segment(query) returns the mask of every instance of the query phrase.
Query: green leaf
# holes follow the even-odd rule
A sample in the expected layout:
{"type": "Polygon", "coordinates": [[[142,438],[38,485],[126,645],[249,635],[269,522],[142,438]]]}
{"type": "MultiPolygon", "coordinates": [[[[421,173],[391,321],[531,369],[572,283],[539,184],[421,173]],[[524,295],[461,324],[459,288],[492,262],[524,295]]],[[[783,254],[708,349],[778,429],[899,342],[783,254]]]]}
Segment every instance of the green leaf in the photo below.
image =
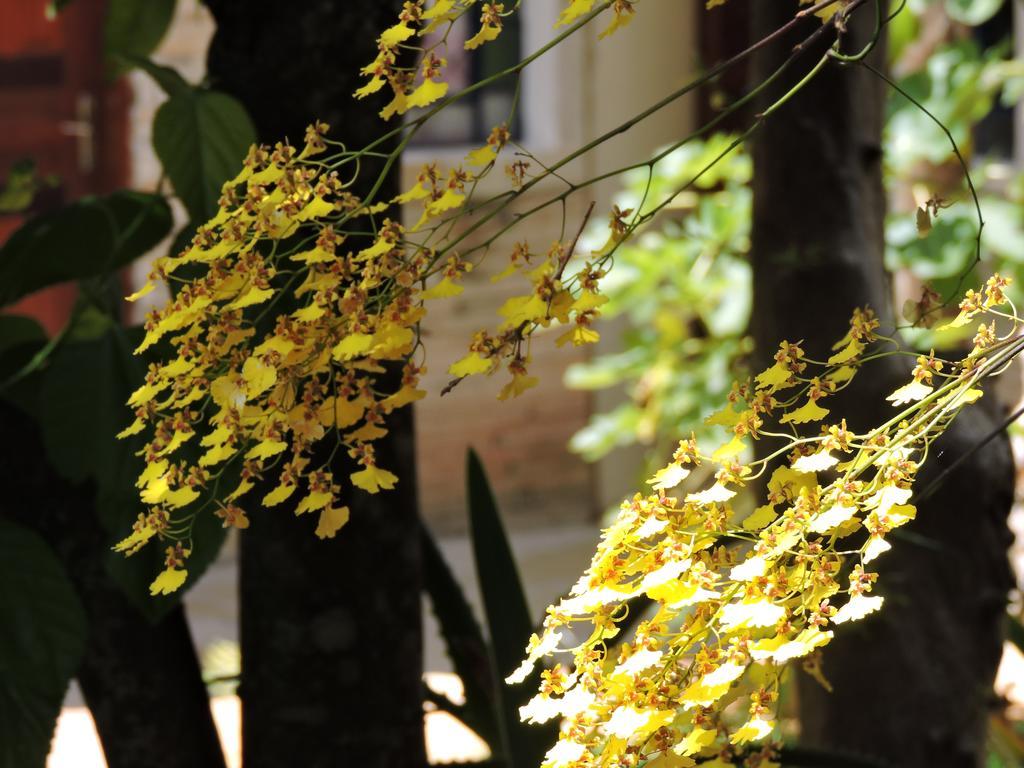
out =
{"type": "Polygon", "coordinates": [[[126,53],[113,54],[114,58],[123,59],[127,64],[145,71],[165,92],[168,96],[187,95],[193,87],[173,68],[158,64],[147,58],[126,53]]]}
{"type": "Polygon", "coordinates": [[[503,745],[502,751],[512,768],[530,768],[540,764],[545,753],[557,737],[557,723],[547,727],[528,726],[520,722],[518,710],[537,690],[540,679],[538,670],[521,685],[514,688],[504,685],[504,678],[519,665],[534,627],[511,548],[483,467],[476,453],[470,449],[467,454],[467,492],[469,507],[470,532],[477,575],[486,616],[496,682],[496,701],[503,745]]]}
{"type": "MultiPolygon", "coordinates": [[[[118,440],[115,435],[132,420],[132,412],[124,403],[144,376],[145,362],[131,353],[143,336],[141,329],[113,326],[99,338],[64,344],[55,352],[43,378],[39,401],[43,405],[36,414],[50,461],[60,473],[75,483],[90,479],[96,483],[96,510],[109,536],[110,546],[130,532],[132,523],[144,509],[134,482],[143,468],[143,461],[137,454],[144,442],[141,437],[118,440]]],[[[152,598],[147,588],[162,568],[163,545],[156,541],[129,558],[110,552],[107,568],[129,598],[150,619],[156,621],[177,603],[184,589],[169,596],[152,598]]],[[[190,587],[215,557],[227,535],[219,520],[208,510],[196,517],[192,554],[188,562],[189,579],[185,588],[190,587]]],[[[198,446],[187,445],[180,450],[182,459],[198,446]]],[[[230,478],[223,478],[224,487],[233,488],[230,478]]]]}
{"type": "Polygon", "coordinates": [[[3,629],[0,633],[0,768],[43,768],[67,686],[77,669],[85,649],[87,630],[85,613],[61,565],[45,542],[32,531],[0,518],[0,603],[3,607],[3,629]]]}
{"type": "Polygon", "coordinates": [[[108,55],[107,72],[110,77],[116,77],[131,69],[124,55],[145,57],[153,52],[163,38],[171,22],[175,8],[175,0],[109,0],[104,28],[104,46],[108,55]]]}
{"type": "Polygon", "coordinates": [[[2,314],[0,318],[0,397],[13,403],[26,410],[31,410],[38,393],[38,387],[32,386],[32,382],[24,380],[15,385],[15,380],[37,355],[41,354],[48,344],[45,330],[32,318],[18,315],[2,314]]]}
{"type": "MultiPolygon", "coordinates": [[[[47,337],[45,331],[39,323],[31,317],[18,315],[5,314],[0,316],[0,361],[12,350],[27,344],[32,345],[45,342],[47,337]]],[[[3,362],[0,362],[0,371],[4,370],[3,362]]]]}
{"type": "Polygon", "coordinates": [[[24,158],[12,164],[10,171],[0,190],[0,213],[15,213],[23,211],[31,205],[42,182],[37,173],[35,162],[29,158],[24,158]]]}
{"type": "Polygon", "coordinates": [[[500,732],[496,721],[495,686],[498,682],[493,679],[489,656],[489,649],[468,601],[450,569],[436,541],[427,526],[421,521],[421,551],[424,586],[439,626],[442,638],[455,672],[463,682],[465,703],[454,714],[488,743],[497,745],[500,732]]]}
{"type": "Polygon", "coordinates": [[[974,26],[980,25],[991,19],[1003,6],[1005,0],[946,0],[946,11],[951,18],[962,23],[974,26]]]}
{"type": "Polygon", "coordinates": [[[173,226],[173,216],[166,199],[161,195],[125,190],[121,190],[103,199],[104,205],[114,218],[117,235],[117,243],[110,272],[127,265],[153,248],[169,235],[173,226]]]}
{"type": "Polygon", "coordinates": [[[470,449],[467,454],[467,490],[470,528],[476,569],[486,614],[487,622],[499,675],[503,678],[512,672],[520,663],[528,640],[534,629],[525,595],[511,548],[485,471],[476,453],[470,449]]]}
{"type": "Polygon", "coordinates": [[[161,196],[137,192],[121,191],[102,198],[84,198],[54,212],[33,218],[13,233],[0,249],[0,307],[44,287],[66,281],[106,275],[122,267],[154,246],[171,231],[172,219],[169,207],[161,196]]]}
{"type": "Polygon", "coordinates": [[[236,175],[250,146],[255,140],[255,130],[245,109],[239,101],[223,93],[194,88],[186,92],[172,94],[170,99],[161,106],[156,115],[153,127],[153,145],[176,192],[193,220],[205,221],[216,213],[222,185],[236,175]]]}

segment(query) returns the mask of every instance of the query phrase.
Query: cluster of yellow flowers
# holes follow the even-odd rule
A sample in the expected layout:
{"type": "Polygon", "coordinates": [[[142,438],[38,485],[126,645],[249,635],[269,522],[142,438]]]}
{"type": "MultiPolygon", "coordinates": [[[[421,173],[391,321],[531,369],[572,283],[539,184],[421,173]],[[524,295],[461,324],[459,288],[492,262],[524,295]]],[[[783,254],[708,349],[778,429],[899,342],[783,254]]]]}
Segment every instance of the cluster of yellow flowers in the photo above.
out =
{"type": "MultiPolygon", "coordinates": [[[[389,86],[394,97],[381,112],[381,118],[388,119],[418,107],[425,107],[447,95],[449,85],[442,78],[448,60],[437,52],[446,45],[448,34],[440,34],[440,30],[449,30],[457,20],[471,11],[477,0],[436,0],[428,10],[424,8],[425,0],[411,0],[405,2],[397,23],[386,30],[378,37],[378,56],[360,71],[371,79],[355,93],[357,98],[364,98],[389,86]],[[426,47],[416,46],[410,40],[436,34],[438,41],[426,47]],[[408,53],[415,54],[416,65],[410,66],[404,63],[408,53]]],[[[504,3],[480,2],[480,29],[463,43],[466,50],[472,50],[496,39],[502,31],[504,19],[518,8],[518,1],[507,12],[504,3]]]]}
{"type": "MultiPolygon", "coordinates": [[[[382,177],[365,200],[350,191],[355,180],[339,174],[349,168],[358,176],[361,160],[385,139],[355,153],[327,138],[328,126],[318,123],[309,127],[301,153],[286,143],[252,147],[239,174],[223,186],[218,213],[200,229],[183,253],[158,260],[147,284],[128,300],[136,300],[164,280],[175,289],[170,303],[147,316],[140,353],[153,348],[159,359],[129,400],[136,418],[119,436],[146,434],[145,467],[137,482],[145,511],[116,549],[130,555],[155,538],[164,542],[167,567],[150,586],[153,594],[174,592],[186,581],[194,518],[209,511],[229,526],[246,529],[250,523],[247,508],[277,506],[294,497],[296,514],[318,513],[317,536],[329,539],[348,521],[349,510],[338,501],[344,484],[372,493],[393,488],[399,478],[378,464],[373,442],[387,434],[387,414],[425,396],[419,385],[425,366],[419,329],[428,301],[458,295],[474,263],[455,250],[466,235],[452,237],[454,224],[468,212],[477,182],[492,170],[511,137],[506,125],[496,125],[484,146],[467,154],[464,165],[445,170],[426,164],[412,188],[389,202],[373,199],[382,177]],[[418,221],[411,227],[381,216],[394,205],[422,205],[418,221]],[[331,473],[337,451],[345,451],[359,468],[343,479],[331,473]],[[271,489],[253,498],[258,482],[271,489]]],[[[512,375],[498,398],[517,396],[538,381],[528,373],[532,335],[537,328],[566,325],[557,343],[586,344],[599,339],[591,326],[605,300],[597,286],[616,243],[625,235],[624,224],[613,213],[611,246],[566,274],[577,242],[556,242],[541,256],[522,241],[513,247],[507,268],[495,280],[522,274],[530,288],[502,305],[497,329],[475,333],[466,356],[450,365],[453,384],[464,377],[506,370],[512,375]]],[[[447,94],[439,48],[447,45],[446,28],[479,4],[474,0],[412,0],[404,5],[398,23],[379,35],[377,58],[363,70],[370,80],[354,94],[360,98],[390,86],[394,97],[381,114],[384,118],[429,105],[447,94]],[[412,38],[432,35],[429,48],[417,47],[412,38]]],[[[616,16],[608,31],[629,21],[634,5],[626,0],[570,0],[559,23],[579,25],[609,8],[616,16]]],[[[481,2],[479,31],[464,44],[471,49],[495,39],[516,4],[481,2]]],[[[507,167],[516,195],[527,182],[529,163],[521,160],[507,167]]],[[[493,239],[462,250],[469,256],[489,251],[493,239]]],[[[419,125],[415,120],[407,129],[399,150],[419,125]]]]}
{"type": "Polygon", "coordinates": [[[692,439],[682,441],[671,462],[648,481],[653,491],[628,499],[603,536],[590,567],[566,598],[549,608],[542,633],[530,640],[525,661],[507,680],[521,683],[543,657],[564,653],[573,663],[544,670],[541,690],[520,712],[532,723],[564,718],[560,739],[545,757],[544,768],[591,768],[595,766],[681,767],[777,766],[775,733],[780,682],[790,663],[798,660],[827,686],[817,662],[817,651],[832,640],[834,626],[862,618],[882,607],[883,597],[870,594],[877,575],[864,569],[890,547],[886,535],[915,517],[911,486],[930,445],[962,407],[981,397],[980,380],[1001,370],[1024,346],[1015,313],[1000,312],[1007,280],[995,276],[980,293],[969,292],[951,326],[964,325],[983,312],[994,320],[980,326],[969,354],[959,362],[943,362],[931,355],[919,357],[911,382],[887,398],[904,409],[886,423],[863,435],[849,431],[844,420],[820,428],[818,435],[800,436],[794,425],[821,421],[830,413],[821,404],[892,340],[878,336],[878,322],[868,309],[854,312],[848,333],[825,362],[810,361],[798,344],[782,343],[772,367],[734,389],[728,406],[709,420],[729,427],[733,438],[706,456],[692,439]],[[618,634],[630,600],[643,595],[652,600],[657,611],[637,624],[634,636],[611,655],[606,644],[618,634]],[[767,476],[767,501],[744,518],[730,504],[743,486],[767,476]],[[678,497],[671,492],[702,462],[715,466],[713,485],[678,497]],[[782,444],[760,461],[743,461],[755,438],[782,444]],[[997,336],[997,321],[1013,326],[997,336]]]}
{"type": "MultiPolygon", "coordinates": [[[[464,42],[465,49],[472,50],[498,38],[502,31],[504,19],[519,9],[519,2],[500,3],[471,0],[435,0],[428,9],[424,0],[411,0],[405,2],[397,23],[383,32],[378,39],[378,55],[360,71],[370,79],[356,93],[357,98],[363,98],[388,86],[394,96],[380,113],[384,119],[403,114],[411,109],[427,106],[448,95],[448,84],[442,77],[448,61],[442,54],[452,24],[479,5],[479,27],[477,32],[464,42]],[[438,41],[425,47],[415,45],[412,40],[433,35],[438,41]],[[405,64],[406,54],[414,54],[415,65],[405,64]]],[[[560,16],[559,25],[568,25],[592,13],[611,8],[614,14],[612,21],[599,36],[604,37],[629,23],[633,16],[637,0],[568,0],[568,5],[560,16]]]]}
{"type": "MultiPolygon", "coordinates": [[[[427,312],[423,302],[461,294],[461,278],[474,266],[450,249],[429,247],[429,237],[416,241],[416,232],[431,220],[450,221],[468,199],[464,188],[474,175],[457,167],[444,178],[434,165],[425,168],[415,187],[391,202],[377,203],[354,196],[333,168],[350,158],[344,151],[322,162],[313,158],[328,151],[327,125],[310,126],[302,152],[288,145],[252,147],[239,175],[224,186],[218,214],[197,232],[190,247],[176,257],[157,260],[149,281],[131,300],[148,293],[162,279],[178,289],[170,303],[147,317],[140,353],[160,344],[167,351],[128,401],[136,416],[120,437],[146,432],[145,467],[137,482],[146,511],[116,549],[131,555],[156,536],[167,542],[166,568],[152,585],[153,594],[173,592],[186,580],[193,518],[210,506],[227,527],[247,528],[247,506],[274,507],[299,494],[295,512],[319,514],[318,537],[333,537],[350,514],[338,501],[343,482],[371,493],[393,488],[399,478],[377,463],[373,442],[387,434],[386,415],[426,395],[418,386],[424,370],[418,325],[427,312]],[[377,217],[393,204],[422,202],[421,220],[407,232],[400,222],[377,217]],[[361,467],[342,479],[331,474],[332,458],[342,449],[361,467]],[[329,437],[333,444],[328,456],[314,463],[314,447],[329,437]],[[239,472],[236,488],[217,488],[229,467],[239,472]],[[278,479],[260,498],[250,498],[257,482],[278,479]],[[181,459],[183,445],[199,443],[196,460],[181,459]],[[400,368],[401,377],[384,377],[388,366],[400,368]],[[186,268],[201,272],[197,278],[180,277],[186,268]]],[[[596,290],[601,271],[589,265],[562,283],[574,244],[556,242],[545,258],[535,257],[524,243],[516,245],[503,277],[522,273],[531,289],[500,308],[502,322],[495,335],[481,331],[473,338],[468,355],[449,368],[455,378],[495,372],[504,366],[513,376],[499,397],[516,396],[537,381],[527,373],[529,341],[535,329],[555,322],[571,326],[562,339],[582,344],[598,337],[589,327],[604,299],[596,290]]],[[[508,134],[497,128],[490,142],[475,154],[497,154],[508,134]]]]}

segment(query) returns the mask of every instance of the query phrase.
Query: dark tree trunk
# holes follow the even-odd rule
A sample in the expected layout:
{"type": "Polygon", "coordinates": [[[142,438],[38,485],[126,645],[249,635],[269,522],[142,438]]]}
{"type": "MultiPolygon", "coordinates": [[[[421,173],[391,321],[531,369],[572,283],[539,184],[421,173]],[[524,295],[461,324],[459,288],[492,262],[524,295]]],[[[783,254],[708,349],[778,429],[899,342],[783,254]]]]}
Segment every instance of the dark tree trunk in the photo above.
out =
{"type": "MultiPolygon", "coordinates": [[[[840,627],[825,654],[825,673],[836,689],[831,695],[802,675],[800,697],[804,743],[874,755],[902,768],[981,766],[987,710],[1000,651],[1006,594],[1012,583],[1006,555],[1009,537],[1005,519],[1012,499],[1013,469],[1006,439],[994,441],[959,468],[928,503],[922,504],[910,535],[894,539],[894,549],[879,560],[879,592],[888,598],[884,610],[856,625],[840,627]]],[[[772,117],[757,135],[754,151],[754,214],[752,250],[755,281],[755,339],[762,363],[771,357],[781,339],[804,340],[809,355],[818,359],[844,333],[852,308],[869,304],[887,321],[891,301],[883,267],[883,221],[885,202],[881,174],[881,133],[884,86],[864,68],[831,66],[806,89],[772,117]]],[[[884,397],[909,378],[909,369],[894,357],[868,365],[848,396],[829,404],[859,430],[884,421],[893,414],[884,397]]],[[[996,422],[977,406],[964,413],[933,452],[919,485],[978,441],[996,422]]],[[[793,17],[795,2],[752,2],[756,38],[793,17]]],[[[759,57],[754,66],[757,82],[786,56],[797,39],[787,39],[759,57]]],[[[857,12],[847,50],[859,50],[873,26],[871,3],[857,12]]],[[[807,53],[807,67],[822,51],[807,53]]]]}
{"type": "Polygon", "coordinates": [[[64,480],[47,462],[37,426],[27,415],[5,402],[0,402],[0,434],[18,435],[18,450],[6,452],[0,465],[0,485],[4,490],[1,513],[36,530],[47,540],[64,565],[88,616],[89,638],[77,679],[94,718],[109,768],[222,768],[225,764],[209,707],[209,702],[183,609],[179,606],[158,623],[150,623],[132,605],[108,575],[104,565],[113,538],[101,525],[93,508],[94,490],[91,484],[73,485],[64,480]]]}
{"type": "MultiPolygon", "coordinates": [[[[307,768],[347,765],[369,768],[425,765],[421,691],[420,579],[412,414],[408,407],[391,417],[388,436],[377,445],[380,463],[400,476],[398,489],[371,497],[357,490],[344,500],[351,508],[351,521],[333,540],[319,541],[313,534],[314,523],[277,509],[254,513],[252,526],[241,539],[241,611],[243,752],[246,768],[301,765],[307,768]]],[[[397,0],[304,1],[284,5],[268,0],[240,3],[229,0],[207,0],[219,26],[209,52],[208,69],[214,86],[241,99],[254,119],[260,141],[272,143],[287,138],[300,147],[305,126],[318,118],[332,125],[330,137],[358,149],[389,128],[377,116],[381,101],[356,102],[350,94],[360,85],[358,70],[376,56],[376,35],[395,22],[402,3],[397,0]]],[[[393,177],[379,195],[387,200],[397,188],[393,177]]],[[[372,181],[379,170],[364,162],[363,178],[372,181]]],[[[334,471],[344,479],[354,469],[342,461],[334,471]]]]}

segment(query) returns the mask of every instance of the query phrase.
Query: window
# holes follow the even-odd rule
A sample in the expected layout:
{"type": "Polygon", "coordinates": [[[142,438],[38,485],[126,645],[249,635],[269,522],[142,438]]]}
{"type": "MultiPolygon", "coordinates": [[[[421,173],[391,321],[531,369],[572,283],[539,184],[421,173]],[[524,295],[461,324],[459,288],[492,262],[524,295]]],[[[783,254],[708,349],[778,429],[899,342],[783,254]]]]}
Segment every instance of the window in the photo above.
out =
{"type": "MultiPolygon", "coordinates": [[[[510,113],[515,95],[515,77],[507,77],[482,90],[477,91],[445,109],[422,127],[413,140],[413,146],[464,145],[483,144],[494,126],[509,121],[510,113]]],[[[465,51],[464,42],[475,33],[478,21],[469,13],[458,19],[447,36],[447,53],[441,46],[437,55],[448,57],[446,79],[450,84],[450,92],[455,93],[475,82],[515,65],[520,59],[522,37],[520,23],[521,12],[505,18],[503,31],[497,39],[475,50],[465,51]]],[[[518,133],[523,105],[521,100],[515,118],[510,126],[514,136],[518,133]]],[[[422,112],[410,112],[412,120],[422,112]]],[[[428,46],[437,40],[425,40],[428,46]]]]}

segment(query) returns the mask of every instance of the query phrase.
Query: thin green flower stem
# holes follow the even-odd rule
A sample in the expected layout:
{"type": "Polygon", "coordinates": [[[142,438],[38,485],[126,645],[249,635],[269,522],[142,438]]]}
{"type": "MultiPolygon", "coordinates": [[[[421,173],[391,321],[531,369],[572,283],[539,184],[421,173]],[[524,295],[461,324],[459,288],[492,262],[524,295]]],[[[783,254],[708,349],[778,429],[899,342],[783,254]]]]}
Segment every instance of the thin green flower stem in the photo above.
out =
{"type": "MultiPolygon", "coordinates": [[[[785,94],[758,115],[752,125],[687,183],[680,187],[650,211],[646,213],[631,224],[622,238],[603,259],[612,258],[619,245],[630,237],[636,229],[653,218],[729,154],[754,134],[773,113],[783,106],[812,81],[825,67],[829,62],[829,57],[826,53],[803,78],[785,94]]],[[[802,47],[789,58],[774,74],[743,98],[749,99],[765,88],[780,72],[786,66],[800,54],[802,47]]],[[[855,0],[848,9],[850,13],[866,0],[855,0]]],[[[815,37],[822,30],[817,30],[811,37],[815,37]]]]}
{"type": "Polygon", "coordinates": [[[913,96],[892,79],[866,61],[859,61],[858,64],[868,70],[911,103],[924,114],[943,131],[949,141],[953,151],[963,171],[976,211],[978,226],[976,238],[975,259],[964,271],[960,276],[956,287],[945,302],[933,312],[948,305],[953,298],[959,295],[964,281],[973,268],[981,262],[983,232],[985,224],[978,194],[967,163],[956,141],[951,132],[944,123],[913,96]]]}
{"type": "MultiPolygon", "coordinates": [[[[516,74],[513,98],[506,121],[506,125],[512,125],[518,109],[522,87],[522,78],[521,72],[516,74]]],[[[447,222],[443,221],[433,228],[433,232],[426,240],[423,245],[428,246],[434,234],[439,233],[446,223],[448,224],[444,234],[438,238],[438,242],[444,242],[449,238],[455,225],[460,218],[459,216],[452,216],[447,222]]],[[[496,157],[482,172],[474,177],[472,188],[466,199],[471,199],[480,179],[487,175],[496,165],[496,157]]]]}
{"type": "Polygon", "coordinates": [[[867,57],[875,48],[880,37],[883,27],[889,22],[884,17],[882,0],[875,0],[876,16],[876,21],[875,28],[872,39],[865,45],[861,51],[855,54],[849,55],[842,54],[838,49],[839,40],[836,45],[829,53],[830,57],[842,63],[856,63],[861,61],[867,57]]]}
{"type": "MultiPolygon", "coordinates": [[[[506,203],[519,198],[554,172],[591,151],[605,142],[625,132],[678,99],[709,82],[729,68],[740,62],[794,28],[804,17],[798,14],[794,19],[738,54],[714,67],[702,76],[671,93],[650,107],[551,165],[548,171],[532,179],[517,190],[506,191],[462,213],[469,213],[506,198],[506,203]]],[[[524,219],[554,203],[562,201],[575,191],[626,172],[655,164],[672,151],[707,132],[733,112],[758,95],[786,69],[802,53],[802,47],[822,34],[830,26],[822,25],[768,78],[714,119],[653,158],[605,173],[575,185],[561,194],[517,216],[514,221],[494,236],[472,250],[488,245],[524,219]]],[[[453,248],[503,210],[503,206],[472,225],[446,248],[453,248]]],[[[855,0],[855,7],[865,0],[855,0]]]]}
{"type": "MultiPolygon", "coordinates": [[[[955,396],[936,415],[925,410],[928,406],[959,388],[965,391],[989,375],[991,370],[1019,354],[1024,348],[1024,340],[1019,338],[1017,345],[1002,352],[993,360],[982,366],[966,381],[952,381],[936,389],[926,397],[903,411],[885,424],[873,430],[866,436],[869,441],[887,431],[893,426],[917,415],[908,425],[894,436],[894,442],[878,453],[881,457],[913,441],[908,439],[926,435],[935,427],[942,418],[953,415],[952,411],[955,406],[955,396]],[[921,430],[922,425],[930,420],[927,429],[921,430]]],[[[847,479],[854,479],[870,468],[870,464],[846,475],[847,479]]]]}
{"type": "Polygon", "coordinates": [[[932,496],[956,469],[964,462],[1003,432],[1024,415],[1024,406],[1021,406],[1002,421],[1000,425],[993,429],[982,439],[972,446],[937,475],[916,497],[919,504],[932,496]]]}
{"type": "MultiPolygon", "coordinates": [[[[1015,337],[1014,339],[1001,342],[988,349],[989,353],[998,350],[999,356],[988,362],[966,382],[958,376],[952,378],[944,385],[936,389],[925,398],[913,404],[867,436],[867,441],[872,438],[921,411],[924,406],[958,388],[969,388],[979,380],[997,374],[989,372],[998,366],[1010,363],[1024,348],[1022,337],[1015,337]]],[[[763,473],[769,462],[788,452],[798,445],[817,443],[826,439],[822,436],[795,439],[782,433],[760,432],[762,436],[783,438],[787,440],[786,445],[761,459],[751,462],[748,466],[763,465],[757,476],[763,473]]],[[[910,435],[922,422],[935,414],[923,413],[920,419],[911,423],[903,434],[910,435]]],[[[873,356],[873,358],[890,356],[895,353],[890,351],[873,356]]],[[[935,420],[948,414],[943,410],[935,420]]],[[[862,358],[862,362],[870,358],[862,358]]]]}
{"type": "Polygon", "coordinates": [[[435,115],[451,104],[466,97],[508,75],[518,73],[583,28],[611,6],[613,0],[605,0],[589,14],[515,65],[473,84],[433,106],[428,112],[410,123],[401,126],[387,133],[370,143],[365,149],[372,149],[404,133],[398,145],[391,153],[375,183],[364,199],[364,206],[370,206],[389,174],[391,169],[418,130],[435,115]]]}

